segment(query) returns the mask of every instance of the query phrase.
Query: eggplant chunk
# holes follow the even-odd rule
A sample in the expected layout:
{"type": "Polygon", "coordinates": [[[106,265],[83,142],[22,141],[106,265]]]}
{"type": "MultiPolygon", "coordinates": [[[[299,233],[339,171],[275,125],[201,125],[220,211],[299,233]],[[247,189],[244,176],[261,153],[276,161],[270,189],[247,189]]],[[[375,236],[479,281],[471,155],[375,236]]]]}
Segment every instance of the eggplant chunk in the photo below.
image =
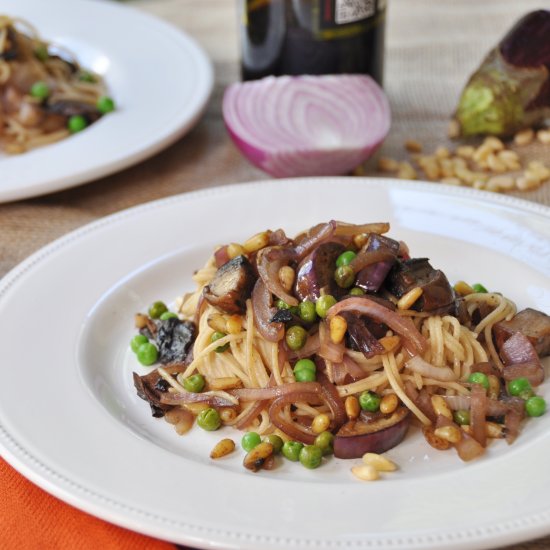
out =
{"type": "MultiPolygon", "coordinates": [[[[391,269],[395,260],[386,260],[364,267],[357,275],[357,286],[367,291],[373,292],[377,292],[391,269]]],[[[375,233],[369,235],[368,241],[362,249],[367,252],[374,251],[386,251],[392,254],[397,258],[400,246],[398,241],[375,233]]]]}
{"type": "Polygon", "coordinates": [[[204,298],[212,305],[225,312],[232,314],[246,312],[246,300],[250,298],[251,294],[256,278],[253,267],[245,256],[241,256],[236,257],[223,265],[218,270],[209,285],[205,286],[203,293],[204,298]]]}
{"type": "Polygon", "coordinates": [[[493,329],[493,334],[497,348],[501,350],[505,341],[509,339],[515,332],[520,332],[528,338],[541,358],[550,355],[550,316],[537,310],[528,308],[519,312],[510,321],[502,321],[496,324],[493,329]]]}
{"type": "Polygon", "coordinates": [[[319,297],[322,288],[328,287],[329,293],[335,296],[342,295],[343,290],[339,288],[334,279],[334,274],[336,267],[336,261],[340,254],[346,250],[342,244],[334,242],[327,242],[320,245],[302,261],[297,270],[295,289],[296,295],[302,300],[316,301],[319,297]]]}
{"type": "Polygon", "coordinates": [[[407,432],[409,424],[409,410],[404,407],[400,407],[389,416],[383,416],[370,422],[359,420],[350,421],[340,428],[334,439],[334,455],[338,458],[361,458],[367,451],[380,454],[398,445],[404,438],[407,432]]]}
{"type": "Polygon", "coordinates": [[[443,313],[455,310],[455,296],[452,288],[445,274],[440,270],[434,269],[426,258],[416,258],[397,262],[386,279],[386,287],[394,295],[399,298],[414,288],[419,286],[423,291],[421,297],[417,300],[412,309],[420,311],[443,313]]]}

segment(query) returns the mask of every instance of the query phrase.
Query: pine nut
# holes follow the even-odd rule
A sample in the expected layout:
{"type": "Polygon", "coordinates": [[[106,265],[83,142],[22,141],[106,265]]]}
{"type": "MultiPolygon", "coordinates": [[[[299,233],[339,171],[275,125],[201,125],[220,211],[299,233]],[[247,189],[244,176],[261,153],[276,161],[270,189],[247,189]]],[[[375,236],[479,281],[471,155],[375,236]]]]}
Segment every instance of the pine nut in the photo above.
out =
{"type": "Polygon", "coordinates": [[[399,168],[399,162],[394,159],[385,157],[381,157],[378,161],[378,169],[383,172],[396,172],[399,168]]]}
{"type": "Polygon", "coordinates": [[[358,399],[354,396],[348,396],[344,403],[346,413],[349,419],[352,420],[356,419],[359,415],[360,411],[360,407],[358,399]]]}
{"type": "Polygon", "coordinates": [[[295,272],[293,268],[289,266],[282,266],[279,270],[278,274],[280,282],[283,287],[287,292],[291,290],[294,283],[295,277],[295,272]]]}
{"type": "Polygon", "coordinates": [[[538,141],[546,145],[550,145],[550,129],[542,129],[537,132],[536,136],[538,141]]]}
{"type": "Polygon", "coordinates": [[[408,152],[414,153],[418,153],[422,152],[422,146],[418,141],[414,140],[407,140],[405,143],[405,147],[408,152]]]}
{"type": "Polygon", "coordinates": [[[406,162],[399,163],[399,168],[395,176],[400,179],[413,179],[411,180],[417,179],[418,176],[416,171],[410,163],[406,162]]]}
{"type": "Polygon", "coordinates": [[[243,461],[244,467],[251,470],[255,472],[262,468],[265,462],[273,453],[273,446],[269,443],[264,441],[256,446],[252,450],[248,452],[243,461]]]}
{"type": "Polygon", "coordinates": [[[227,329],[226,320],[223,314],[217,313],[213,313],[208,316],[207,321],[208,326],[215,331],[226,333],[227,329]]]}
{"type": "Polygon", "coordinates": [[[455,167],[455,175],[462,181],[470,185],[472,185],[476,178],[476,177],[475,173],[470,170],[466,168],[455,167]]]}
{"type": "Polygon", "coordinates": [[[244,249],[240,244],[236,243],[230,243],[227,247],[227,254],[229,258],[229,259],[233,259],[237,257],[237,256],[244,255],[245,253],[244,249]]]}
{"type": "Polygon", "coordinates": [[[444,178],[445,177],[454,177],[455,175],[455,168],[454,164],[451,159],[447,158],[442,158],[439,162],[441,172],[444,178]]]}
{"type": "Polygon", "coordinates": [[[230,334],[239,334],[242,330],[243,319],[241,315],[235,314],[228,317],[226,323],[227,332],[230,334]]]}
{"type": "Polygon", "coordinates": [[[453,419],[453,415],[451,410],[447,404],[444,398],[440,395],[432,395],[431,400],[432,406],[436,414],[437,415],[441,415],[451,420],[453,419]]]}
{"type": "Polygon", "coordinates": [[[398,301],[397,304],[398,309],[403,310],[410,309],[423,293],[423,289],[420,287],[415,287],[402,296],[398,301]]]}
{"type": "Polygon", "coordinates": [[[353,239],[354,245],[359,249],[363,247],[366,243],[369,237],[368,234],[358,234],[353,237],[353,239]]]}
{"type": "Polygon", "coordinates": [[[454,285],[454,289],[459,295],[464,296],[475,293],[474,289],[464,281],[459,281],[454,285]]]}
{"type": "Polygon", "coordinates": [[[520,167],[520,160],[519,156],[515,151],[509,150],[503,150],[498,153],[498,158],[511,170],[516,169],[516,166],[520,167]]]}
{"type": "Polygon", "coordinates": [[[451,424],[450,426],[445,426],[438,428],[434,430],[434,435],[449,442],[453,444],[457,443],[461,440],[462,436],[460,428],[451,424]]]}
{"type": "Polygon", "coordinates": [[[494,154],[490,154],[487,159],[487,164],[490,171],[498,173],[502,173],[506,172],[507,168],[505,164],[494,154]]]}
{"type": "Polygon", "coordinates": [[[219,409],[218,410],[222,423],[226,424],[231,422],[235,420],[237,414],[234,408],[228,407],[223,407],[219,409]]]}
{"type": "Polygon", "coordinates": [[[467,161],[463,158],[457,157],[453,157],[451,160],[455,169],[455,174],[457,168],[462,169],[467,169],[468,167],[467,161]]]}
{"type": "Polygon", "coordinates": [[[165,420],[169,423],[174,425],[175,430],[178,435],[182,435],[188,432],[192,427],[194,423],[194,415],[189,411],[185,409],[179,408],[175,408],[166,412],[165,416],[165,420]]]}
{"type": "Polygon", "coordinates": [[[497,439],[500,438],[504,438],[505,434],[505,430],[503,425],[490,421],[486,421],[486,433],[488,437],[497,439]]]}
{"type": "Polygon", "coordinates": [[[431,426],[423,426],[422,431],[425,438],[428,443],[434,448],[438,450],[445,450],[450,448],[450,444],[448,440],[442,438],[435,435],[434,428],[431,426]]]}
{"type": "Polygon", "coordinates": [[[377,469],[370,465],[366,464],[361,465],[352,467],[351,471],[355,477],[361,480],[366,481],[371,481],[378,480],[380,476],[377,469]]]}
{"type": "Polygon", "coordinates": [[[386,457],[376,453],[365,453],[362,457],[363,463],[372,466],[380,472],[389,472],[397,470],[397,465],[392,461],[386,457]]]}
{"type": "Polygon", "coordinates": [[[550,178],[550,170],[543,162],[537,161],[533,161],[529,163],[527,171],[528,173],[533,175],[542,181],[544,181],[550,178]]]}
{"type": "Polygon", "coordinates": [[[458,156],[464,159],[471,159],[476,149],[472,146],[464,145],[457,147],[456,153],[458,156]]]}
{"type": "Polygon", "coordinates": [[[380,410],[383,414],[388,414],[392,413],[397,409],[399,402],[397,395],[392,393],[386,395],[382,398],[379,406],[380,410]]]}
{"type": "Polygon", "coordinates": [[[329,428],[330,424],[330,418],[326,413],[322,413],[317,415],[313,418],[311,428],[314,433],[319,434],[325,431],[329,428]]]}
{"type": "Polygon", "coordinates": [[[479,164],[487,160],[487,159],[493,152],[492,148],[484,144],[483,144],[476,149],[473,155],[473,160],[479,164]]]}
{"type": "Polygon", "coordinates": [[[534,178],[526,173],[525,175],[516,179],[516,186],[518,189],[523,191],[528,190],[536,189],[540,186],[541,182],[538,178],[534,178]]]}
{"type": "Polygon", "coordinates": [[[530,144],[533,140],[535,135],[533,129],[525,129],[515,134],[514,139],[514,143],[519,146],[524,146],[530,144]]]}
{"type": "Polygon", "coordinates": [[[484,145],[488,147],[494,151],[500,151],[504,149],[504,145],[502,141],[498,138],[494,136],[490,136],[484,139],[483,145],[484,145]]]}
{"type": "Polygon", "coordinates": [[[435,151],[435,156],[439,159],[446,159],[450,158],[451,154],[448,148],[444,146],[438,146],[435,151]]]}
{"type": "Polygon", "coordinates": [[[345,334],[347,330],[347,323],[344,317],[336,315],[330,319],[329,330],[331,341],[336,344],[338,344],[343,341],[345,334]]]}
{"type": "Polygon", "coordinates": [[[210,458],[215,459],[220,458],[229,454],[235,450],[235,444],[233,440],[226,438],[218,442],[212,450],[210,454],[210,458]]]}
{"type": "Polygon", "coordinates": [[[397,350],[401,343],[401,337],[394,335],[386,336],[379,339],[379,343],[380,342],[384,348],[386,353],[389,352],[393,352],[397,350]]]}
{"type": "Polygon", "coordinates": [[[497,376],[493,375],[488,375],[489,388],[488,391],[488,397],[494,399],[498,399],[498,398],[500,394],[500,382],[497,376]]]}
{"type": "Polygon", "coordinates": [[[268,245],[269,241],[269,235],[267,231],[265,231],[257,234],[248,239],[243,245],[243,247],[246,253],[251,253],[259,250],[263,248],[268,245]]]}
{"type": "Polygon", "coordinates": [[[143,314],[138,313],[137,315],[136,313],[134,320],[135,326],[137,329],[141,329],[146,327],[147,325],[147,316],[143,314]]]}
{"type": "Polygon", "coordinates": [[[438,181],[441,176],[441,172],[438,163],[434,161],[435,162],[425,163],[423,167],[422,167],[425,173],[427,178],[432,181],[438,181]]]}

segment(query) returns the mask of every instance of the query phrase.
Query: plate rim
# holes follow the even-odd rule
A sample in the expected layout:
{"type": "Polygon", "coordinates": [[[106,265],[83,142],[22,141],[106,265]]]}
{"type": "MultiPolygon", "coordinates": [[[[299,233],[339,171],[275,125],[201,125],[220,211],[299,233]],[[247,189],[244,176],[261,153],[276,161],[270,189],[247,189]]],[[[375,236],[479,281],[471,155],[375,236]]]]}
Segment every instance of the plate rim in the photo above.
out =
{"type": "MultiPolygon", "coordinates": [[[[186,32],[163,18],[131,5],[111,3],[105,0],[79,0],[80,4],[86,5],[92,10],[104,10],[146,20],[157,29],[171,35],[186,51],[196,64],[196,83],[189,102],[194,104],[194,109],[185,117],[181,117],[165,131],[159,133],[155,139],[146,139],[130,153],[123,152],[106,162],[85,170],[76,169],[67,174],[54,175],[39,182],[27,184],[22,187],[12,185],[5,190],[0,185],[0,204],[46,195],[85,184],[116,173],[148,159],[167,148],[194,128],[206,111],[214,90],[214,70],[212,61],[197,40],[186,32]]],[[[79,9],[72,0],[55,0],[56,5],[52,9],[70,6],[72,10],[79,9]]],[[[24,3],[31,6],[41,0],[16,0],[20,5],[24,3]]],[[[9,160],[11,156],[4,156],[4,160],[9,160]]],[[[32,21],[39,27],[39,22],[32,21]]],[[[47,146],[38,149],[44,150],[47,146]]]]}
{"type": "MultiPolygon", "coordinates": [[[[139,529],[139,523],[135,520],[145,513],[134,507],[126,505],[94,492],[50,468],[21,445],[5,427],[0,417],[0,449],[4,459],[23,475],[54,496],[102,519],[159,538],[166,538],[166,532],[162,526],[162,517],[157,517],[157,526],[139,529]],[[132,513],[129,518],[125,511],[132,513]]],[[[0,279],[0,304],[14,284],[52,254],[89,234],[130,218],[139,217],[142,213],[178,203],[191,202],[196,198],[231,193],[238,190],[276,186],[285,181],[290,185],[313,184],[319,180],[326,181],[350,180],[350,177],[313,177],[309,178],[290,178],[285,180],[264,180],[220,186],[184,193],[138,205],[96,220],[70,232],[38,250],[13,268],[0,279]]],[[[422,535],[407,536],[407,546],[396,544],[394,535],[391,546],[395,548],[438,548],[443,542],[450,548],[486,548],[494,545],[497,535],[507,544],[546,535],[550,532],[550,509],[522,518],[522,522],[507,521],[497,524],[481,533],[477,530],[467,533],[462,529],[453,533],[446,529],[440,534],[435,530],[422,535]]],[[[493,194],[476,190],[423,182],[398,180],[383,178],[353,177],[354,181],[375,187],[391,185],[402,190],[412,190],[431,195],[476,198],[490,203],[538,214],[550,219],[550,207],[513,196],[493,194]]],[[[231,546],[213,542],[204,538],[205,532],[215,534],[216,528],[204,528],[190,525],[188,533],[179,542],[203,548],[231,546]]],[[[271,540],[263,540],[262,537],[240,533],[235,535],[237,541],[244,535],[249,548],[268,547],[271,540]],[[250,542],[258,545],[250,547],[250,542]]],[[[341,548],[349,546],[369,548],[374,547],[364,541],[360,544],[332,542],[326,547],[341,548]]],[[[279,544],[288,543],[291,539],[296,544],[296,537],[282,537],[279,544]]],[[[374,539],[375,548],[384,546],[384,540],[374,539]]]]}

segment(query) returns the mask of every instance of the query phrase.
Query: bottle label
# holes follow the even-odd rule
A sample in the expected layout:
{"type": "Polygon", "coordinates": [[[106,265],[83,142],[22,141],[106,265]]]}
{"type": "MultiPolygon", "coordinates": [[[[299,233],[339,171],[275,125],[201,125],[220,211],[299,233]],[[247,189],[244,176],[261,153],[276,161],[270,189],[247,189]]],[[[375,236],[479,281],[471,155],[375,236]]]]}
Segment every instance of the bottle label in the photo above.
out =
{"type": "Polygon", "coordinates": [[[376,4],[375,0],[336,0],[335,5],[334,22],[338,25],[356,22],[375,15],[376,11],[376,4]]]}
{"type": "Polygon", "coordinates": [[[318,40],[329,40],[353,37],[364,33],[377,24],[379,18],[384,17],[385,9],[385,0],[317,0],[312,3],[313,27],[313,32],[318,40]]]}

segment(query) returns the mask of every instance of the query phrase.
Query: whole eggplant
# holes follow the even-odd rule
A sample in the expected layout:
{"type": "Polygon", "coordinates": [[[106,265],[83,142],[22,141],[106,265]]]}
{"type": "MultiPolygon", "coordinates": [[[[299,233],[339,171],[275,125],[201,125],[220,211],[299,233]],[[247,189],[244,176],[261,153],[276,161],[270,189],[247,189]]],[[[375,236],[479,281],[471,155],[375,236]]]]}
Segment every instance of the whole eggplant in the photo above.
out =
{"type": "Polygon", "coordinates": [[[529,13],[519,20],[494,49],[492,49],[472,76],[462,92],[455,115],[460,127],[460,135],[464,137],[487,134],[506,137],[523,128],[535,126],[550,116],[550,10],[541,9],[529,13]]]}

